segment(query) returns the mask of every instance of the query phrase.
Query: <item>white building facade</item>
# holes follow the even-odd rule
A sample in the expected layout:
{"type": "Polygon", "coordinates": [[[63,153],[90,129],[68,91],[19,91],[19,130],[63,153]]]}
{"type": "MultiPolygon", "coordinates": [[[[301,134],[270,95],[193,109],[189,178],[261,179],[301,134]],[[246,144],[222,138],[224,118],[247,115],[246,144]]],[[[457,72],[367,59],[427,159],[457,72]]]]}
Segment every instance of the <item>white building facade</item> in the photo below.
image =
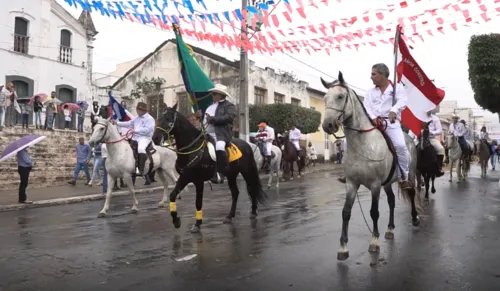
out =
{"type": "MultiPolygon", "coordinates": [[[[45,93],[49,95],[52,91],[56,92],[58,98],[64,102],[75,102],[79,100],[92,101],[92,93],[91,82],[93,42],[97,34],[89,12],[83,12],[79,19],[74,18],[68,11],[54,0],[19,0],[4,2],[0,13],[0,58],[2,62],[0,69],[0,83],[14,82],[19,98],[30,97],[38,93],[45,93]]],[[[56,117],[55,126],[61,128],[64,123],[63,115],[56,117]]],[[[74,126],[76,126],[76,118],[73,118],[74,126]]]]}

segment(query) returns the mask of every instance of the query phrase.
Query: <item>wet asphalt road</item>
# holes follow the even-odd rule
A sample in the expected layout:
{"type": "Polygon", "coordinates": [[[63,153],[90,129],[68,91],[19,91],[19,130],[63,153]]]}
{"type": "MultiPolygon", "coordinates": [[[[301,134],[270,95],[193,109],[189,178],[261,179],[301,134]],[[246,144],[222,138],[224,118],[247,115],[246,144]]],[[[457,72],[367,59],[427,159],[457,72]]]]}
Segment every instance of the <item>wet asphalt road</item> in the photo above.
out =
{"type": "MultiPolygon", "coordinates": [[[[488,179],[480,179],[475,166],[467,184],[450,184],[444,176],[436,182],[437,192],[420,215],[421,223],[418,228],[411,226],[409,205],[397,199],[395,241],[386,241],[383,237],[388,219],[386,196],[382,193],[380,223],[381,229],[381,251],[378,256],[367,253],[371,236],[367,229],[358,204],[354,205],[348,245],[351,257],[346,262],[338,262],[336,258],[340,235],[344,188],[335,180],[336,176],[326,173],[311,174],[302,179],[282,184],[279,193],[274,188],[269,191],[269,205],[261,208],[259,218],[254,221],[249,220],[250,205],[244,189],[241,193],[237,216],[232,225],[221,224],[230,207],[230,197],[226,186],[214,186],[213,192],[206,186],[202,234],[190,234],[189,229],[194,220],[194,196],[190,189],[177,204],[183,225],[177,230],[173,228],[168,210],[155,208],[160,195],[139,195],[140,211],[137,215],[129,214],[131,200],[128,196],[113,199],[108,218],[96,219],[104,201],[0,213],[0,290],[14,291],[19,290],[215,290],[403,290],[500,290],[500,192],[497,173],[491,171],[488,179]],[[197,257],[184,261],[177,261],[195,253],[197,257]]],[[[370,197],[363,187],[359,198],[370,225],[369,211],[370,197]]]]}

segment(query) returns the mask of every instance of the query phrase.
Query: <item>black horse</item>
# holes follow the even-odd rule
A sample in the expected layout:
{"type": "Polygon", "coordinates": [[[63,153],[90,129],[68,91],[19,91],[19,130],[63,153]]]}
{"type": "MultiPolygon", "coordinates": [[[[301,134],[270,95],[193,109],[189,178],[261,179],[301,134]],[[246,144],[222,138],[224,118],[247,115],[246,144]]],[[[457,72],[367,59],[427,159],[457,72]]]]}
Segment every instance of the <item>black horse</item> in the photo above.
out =
{"type": "MultiPolygon", "coordinates": [[[[212,138],[204,132],[198,129],[185,117],[177,112],[177,104],[172,107],[167,107],[159,121],[159,125],[154,132],[153,141],[157,144],[173,135],[177,150],[176,169],[180,175],[176,184],[170,195],[170,211],[175,228],[180,228],[181,222],[176,207],[176,196],[190,183],[194,184],[196,191],[196,221],[190,232],[199,232],[202,222],[202,207],[204,187],[204,182],[214,177],[216,169],[216,163],[211,157],[208,143],[214,144],[212,138]]],[[[267,196],[262,187],[257,167],[251,146],[244,140],[233,138],[232,143],[241,153],[241,157],[229,163],[226,175],[232,198],[231,210],[223,223],[230,223],[235,215],[239,192],[236,179],[240,172],[247,183],[247,190],[251,200],[251,219],[255,219],[257,215],[257,205],[264,202],[267,196]]]]}
{"type": "Polygon", "coordinates": [[[430,122],[425,124],[417,146],[417,187],[420,192],[421,188],[421,179],[423,175],[425,187],[425,199],[428,200],[429,198],[429,190],[430,182],[432,182],[431,192],[434,193],[436,192],[434,185],[435,178],[440,176],[439,162],[437,153],[435,149],[431,144],[429,138],[429,130],[428,126],[430,122]]]}

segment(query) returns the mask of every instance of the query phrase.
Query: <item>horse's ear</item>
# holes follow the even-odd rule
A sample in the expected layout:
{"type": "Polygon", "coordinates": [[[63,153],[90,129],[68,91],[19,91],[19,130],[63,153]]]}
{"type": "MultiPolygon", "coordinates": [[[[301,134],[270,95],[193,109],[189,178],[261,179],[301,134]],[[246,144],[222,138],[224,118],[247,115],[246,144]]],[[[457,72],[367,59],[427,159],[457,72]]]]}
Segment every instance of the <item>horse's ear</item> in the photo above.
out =
{"type": "Polygon", "coordinates": [[[321,82],[323,86],[327,89],[329,89],[330,85],[330,84],[326,82],[323,78],[320,77],[321,82]]]}
{"type": "Polygon", "coordinates": [[[345,79],[344,81],[343,75],[341,71],[339,71],[338,78],[339,83],[342,85],[346,84],[345,83],[345,79]]]}
{"type": "Polygon", "coordinates": [[[177,111],[177,106],[178,104],[176,103],[177,104],[173,104],[175,105],[171,108],[175,111],[177,111]]]}

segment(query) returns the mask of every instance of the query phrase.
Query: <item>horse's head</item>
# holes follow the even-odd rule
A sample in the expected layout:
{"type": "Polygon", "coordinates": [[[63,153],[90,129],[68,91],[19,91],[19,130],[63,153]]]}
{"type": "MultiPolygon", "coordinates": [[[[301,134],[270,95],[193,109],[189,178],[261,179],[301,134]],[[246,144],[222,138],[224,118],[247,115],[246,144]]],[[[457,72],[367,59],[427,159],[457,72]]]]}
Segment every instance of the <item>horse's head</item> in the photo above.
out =
{"type": "Polygon", "coordinates": [[[321,78],[321,81],[324,87],[328,90],[324,98],[325,99],[326,111],[322,126],[325,133],[332,134],[338,131],[340,124],[352,116],[352,106],[347,106],[350,95],[354,94],[352,90],[347,87],[341,72],[339,72],[338,79],[329,83],[321,78]]]}
{"type": "Polygon", "coordinates": [[[104,142],[110,138],[110,126],[112,126],[111,121],[110,123],[111,117],[107,119],[106,119],[98,117],[98,122],[94,125],[92,134],[88,142],[91,147],[99,143],[103,143],[104,142]]]}
{"type": "Polygon", "coordinates": [[[172,107],[167,106],[159,120],[158,125],[154,132],[152,140],[156,144],[160,144],[162,139],[167,138],[171,134],[173,134],[173,131],[176,125],[179,114],[177,110],[177,103],[172,107]]]}
{"type": "Polygon", "coordinates": [[[458,143],[458,138],[451,134],[450,134],[446,136],[446,144],[448,149],[452,148],[455,144],[456,143],[458,143]]]}

